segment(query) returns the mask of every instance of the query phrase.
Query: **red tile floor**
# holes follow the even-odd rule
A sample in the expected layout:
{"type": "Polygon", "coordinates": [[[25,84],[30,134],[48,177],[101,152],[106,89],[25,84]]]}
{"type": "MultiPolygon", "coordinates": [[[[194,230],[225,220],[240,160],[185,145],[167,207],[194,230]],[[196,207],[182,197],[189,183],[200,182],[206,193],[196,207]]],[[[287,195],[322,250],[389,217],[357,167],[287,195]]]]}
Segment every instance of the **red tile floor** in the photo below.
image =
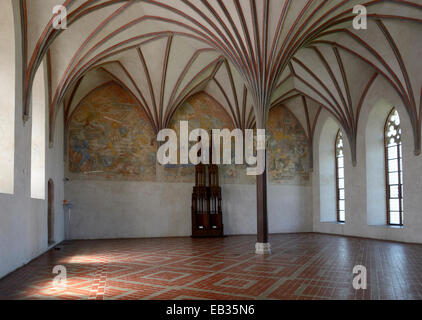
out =
{"type": "Polygon", "coordinates": [[[240,299],[244,300],[251,299],[422,299],[422,245],[405,244],[347,237],[313,234],[271,235],[273,254],[265,257],[255,255],[253,249],[256,237],[250,236],[229,237],[222,239],[201,239],[179,238],[122,240],[84,241],[65,242],[61,250],[52,250],[15,272],[0,280],[0,299],[122,299],[126,300],[143,299],[240,299]],[[353,268],[357,265],[366,265],[368,273],[368,289],[356,291],[353,287],[353,268]],[[67,288],[53,287],[53,267],[61,265],[67,268],[67,288]]]}

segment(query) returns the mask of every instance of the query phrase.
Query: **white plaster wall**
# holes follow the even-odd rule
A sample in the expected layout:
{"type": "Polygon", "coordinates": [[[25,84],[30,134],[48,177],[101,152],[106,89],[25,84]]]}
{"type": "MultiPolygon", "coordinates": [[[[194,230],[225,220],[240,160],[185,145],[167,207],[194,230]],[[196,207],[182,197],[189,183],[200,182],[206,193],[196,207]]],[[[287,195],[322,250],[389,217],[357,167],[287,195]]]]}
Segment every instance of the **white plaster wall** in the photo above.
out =
{"type": "MultiPolygon", "coordinates": [[[[312,232],[312,203],[310,200],[312,196],[312,187],[304,185],[269,184],[268,189],[268,209],[269,233],[279,233],[312,232]]],[[[222,185],[223,201],[223,213],[225,228],[225,234],[229,235],[250,234],[256,234],[257,230],[256,195],[256,185],[238,185],[222,185]]]]}
{"type": "MultiPolygon", "coordinates": [[[[17,269],[48,250],[48,234],[47,201],[30,199],[31,139],[31,119],[25,125],[22,120],[22,81],[20,77],[22,73],[21,58],[18,54],[16,60],[16,79],[15,84],[16,94],[14,98],[16,107],[14,131],[8,133],[14,134],[15,142],[14,165],[14,187],[13,194],[0,194],[0,278],[17,269]]],[[[46,182],[50,177],[55,181],[54,226],[54,238],[57,244],[64,239],[64,228],[63,211],[61,203],[64,194],[63,179],[63,124],[58,124],[56,131],[57,142],[54,148],[46,150],[46,182]]],[[[21,52],[20,23],[15,24],[16,32],[16,52],[21,52]]],[[[14,6],[14,15],[19,15],[18,6],[14,6]]],[[[62,119],[64,114],[60,113],[58,117],[62,119]]],[[[13,90],[8,93],[13,94],[13,90]]]]}
{"type": "MultiPolygon", "coordinates": [[[[122,181],[73,180],[65,184],[66,199],[74,205],[71,215],[71,239],[82,239],[127,238],[159,237],[191,236],[191,200],[193,184],[189,183],[132,182],[122,181]]],[[[269,185],[269,227],[271,233],[292,232],[304,232],[312,230],[311,202],[307,200],[311,194],[311,186],[279,185],[269,185]]],[[[225,231],[225,235],[250,234],[256,234],[257,217],[256,212],[256,187],[252,185],[226,185],[222,186],[223,198],[223,214],[225,231]]]]}
{"type": "Polygon", "coordinates": [[[337,136],[339,128],[338,124],[329,117],[325,123],[323,131],[321,134],[321,141],[327,142],[319,144],[319,153],[320,157],[318,163],[319,185],[321,198],[320,205],[320,221],[329,222],[337,221],[337,210],[336,180],[336,167],[334,159],[335,157],[335,140],[337,136]]]}
{"type": "Polygon", "coordinates": [[[184,236],[189,234],[191,226],[190,221],[190,201],[193,185],[184,183],[175,184],[165,183],[141,182],[105,181],[73,180],[65,184],[65,192],[66,198],[73,206],[71,213],[71,239],[97,239],[120,238],[155,237],[184,236]]]}
{"type": "Polygon", "coordinates": [[[14,170],[14,153],[13,149],[14,141],[14,135],[9,133],[14,131],[15,103],[15,98],[12,93],[15,89],[15,85],[14,81],[15,77],[15,48],[14,21],[12,4],[10,0],[3,0],[0,5],[0,42],[1,46],[0,57],[0,74],[2,78],[0,82],[0,151],[0,193],[13,194],[14,184],[13,178],[14,170]]]}
{"type": "Polygon", "coordinates": [[[384,133],[386,120],[392,109],[392,107],[388,101],[380,99],[372,108],[368,115],[364,114],[367,119],[367,126],[365,132],[366,174],[367,221],[368,225],[376,225],[380,226],[386,224],[386,188],[385,155],[385,140],[384,133]]]}
{"type": "MultiPolygon", "coordinates": [[[[353,167],[348,146],[346,152],[346,224],[321,222],[321,205],[319,167],[320,156],[317,152],[321,134],[327,115],[325,111],[315,131],[315,143],[318,144],[314,148],[315,170],[313,174],[313,231],[316,232],[337,234],[406,242],[422,243],[422,156],[415,156],[413,136],[409,118],[400,100],[383,79],[379,77],[371,89],[363,106],[359,122],[357,141],[357,165],[353,167]],[[373,163],[367,167],[367,161],[374,161],[374,157],[366,153],[366,134],[368,125],[372,125],[373,118],[369,117],[371,110],[381,101],[391,107],[396,107],[400,114],[403,133],[404,190],[405,194],[404,205],[405,209],[404,227],[400,228],[384,225],[368,225],[368,214],[375,216],[385,215],[385,199],[377,206],[373,201],[369,201],[367,192],[368,186],[367,173],[370,177],[373,172],[367,172],[367,168],[373,167],[373,163]]],[[[384,160],[377,165],[384,167],[384,160]]],[[[379,117],[386,117],[384,113],[379,117]]]]}
{"type": "Polygon", "coordinates": [[[269,225],[269,233],[284,233],[307,232],[312,232],[312,186],[292,185],[279,185],[275,184],[269,186],[268,195],[269,225]]]}
{"type": "Polygon", "coordinates": [[[46,160],[45,158],[46,154],[46,130],[47,106],[46,108],[48,93],[46,86],[46,69],[42,63],[38,69],[34,79],[32,98],[32,111],[31,150],[31,196],[32,198],[44,200],[46,196],[45,187],[45,178],[46,174],[45,170],[46,160]]]}
{"type": "MultiPolygon", "coordinates": [[[[13,195],[0,194],[0,278],[29,262],[49,249],[48,243],[47,200],[38,200],[30,198],[31,123],[23,124],[21,112],[16,112],[15,141],[15,191],[13,195]]],[[[54,148],[46,150],[46,182],[51,177],[55,184],[54,223],[54,239],[57,244],[64,240],[64,220],[62,202],[64,198],[63,176],[63,126],[58,123],[56,133],[56,144],[54,148]]],[[[59,119],[63,116],[59,114],[59,119]]]]}

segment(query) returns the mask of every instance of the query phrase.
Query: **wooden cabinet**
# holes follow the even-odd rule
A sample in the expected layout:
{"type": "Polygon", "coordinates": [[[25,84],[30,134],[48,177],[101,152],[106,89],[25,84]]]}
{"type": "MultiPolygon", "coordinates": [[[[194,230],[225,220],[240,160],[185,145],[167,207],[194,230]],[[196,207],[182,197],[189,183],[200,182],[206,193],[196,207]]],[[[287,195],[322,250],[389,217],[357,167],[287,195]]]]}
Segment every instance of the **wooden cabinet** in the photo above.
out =
{"type": "Polygon", "coordinates": [[[222,213],[222,203],[221,188],[219,185],[219,181],[218,166],[214,165],[207,165],[199,164],[195,169],[195,185],[192,196],[192,237],[220,237],[224,236],[222,213]]]}

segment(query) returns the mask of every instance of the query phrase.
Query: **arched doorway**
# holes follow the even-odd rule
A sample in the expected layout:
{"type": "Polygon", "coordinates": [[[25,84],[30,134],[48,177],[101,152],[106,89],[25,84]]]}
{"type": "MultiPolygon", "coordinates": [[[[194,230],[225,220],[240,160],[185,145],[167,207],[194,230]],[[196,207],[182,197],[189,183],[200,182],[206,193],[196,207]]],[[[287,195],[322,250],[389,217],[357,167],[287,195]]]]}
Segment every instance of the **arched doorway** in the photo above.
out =
{"type": "Polygon", "coordinates": [[[54,192],[54,183],[52,179],[51,178],[48,182],[48,244],[50,245],[54,243],[54,192]]]}

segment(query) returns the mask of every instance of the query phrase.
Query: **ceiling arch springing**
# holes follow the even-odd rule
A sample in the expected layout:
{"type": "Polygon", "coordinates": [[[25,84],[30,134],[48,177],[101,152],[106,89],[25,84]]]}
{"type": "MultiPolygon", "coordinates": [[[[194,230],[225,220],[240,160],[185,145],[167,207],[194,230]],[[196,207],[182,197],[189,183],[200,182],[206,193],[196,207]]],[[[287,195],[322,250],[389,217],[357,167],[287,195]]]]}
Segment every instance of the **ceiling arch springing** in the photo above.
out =
{"type": "Polygon", "coordinates": [[[215,98],[227,111],[231,117],[235,127],[242,129],[249,129],[254,127],[255,123],[255,118],[252,98],[248,89],[242,80],[241,76],[229,61],[225,60],[207,85],[206,92],[215,98]]]}

